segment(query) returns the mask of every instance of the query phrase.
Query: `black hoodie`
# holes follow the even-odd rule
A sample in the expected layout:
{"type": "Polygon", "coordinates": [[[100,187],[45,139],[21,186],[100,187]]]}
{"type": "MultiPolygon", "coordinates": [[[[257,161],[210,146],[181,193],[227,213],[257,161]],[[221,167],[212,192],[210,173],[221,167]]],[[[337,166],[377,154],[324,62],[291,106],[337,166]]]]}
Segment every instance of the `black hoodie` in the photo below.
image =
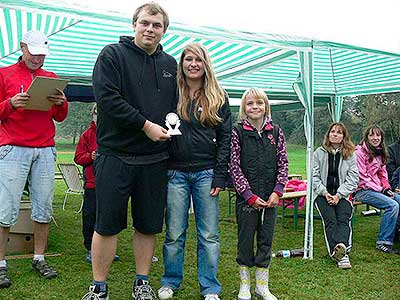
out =
{"type": "Polygon", "coordinates": [[[167,150],[167,142],[152,142],[141,129],[147,119],[163,127],[166,115],[170,112],[175,111],[178,97],[176,83],[177,64],[174,58],[164,52],[160,44],[151,56],[134,44],[133,37],[121,36],[118,44],[111,44],[105,47],[98,56],[93,73],[93,88],[98,110],[98,126],[97,131],[98,153],[121,156],[134,156],[140,160],[145,161],[151,158],[149,163],[159,161],[168,157],[167,150]]]}

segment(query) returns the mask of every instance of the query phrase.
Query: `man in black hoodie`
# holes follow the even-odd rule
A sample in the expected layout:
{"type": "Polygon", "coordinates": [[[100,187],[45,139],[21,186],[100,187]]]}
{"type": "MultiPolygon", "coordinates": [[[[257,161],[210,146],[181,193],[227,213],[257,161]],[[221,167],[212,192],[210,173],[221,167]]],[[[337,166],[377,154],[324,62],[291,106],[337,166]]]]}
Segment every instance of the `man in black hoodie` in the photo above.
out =
{"type": "Polygon", "coordinates": [[[116,250],[118,233],[127,227],[128,201],[131,197],[132,217],[134,230],[133,243],[136,266],[136,277],[134,281],[132,295],[133,299],[155,299],[154,293],[149,284],[149,273],[156,242],[156,234],[162,231],[167,182],[167,164],[168,154],[166,141],[171,137],[161,125],[165,123],[165,116],[176,109],[177,100],[176,87],[176,71],[177,67],[175,59],[163,51],[160,41],[166,31],[169,24],[168,15],[162,7],[152,1],[137,8],[133,17],[133,26],[135,37],[122,36],[119,43],[106,46],[99,55],[93,71],[93,87],[98,109],[98,126],[97,131],[98,153],[95,166],[97,206],[95,231],[92,244],[92,258],[93,282],[83,299],[108,299],[108,290],[106,281],[116,250]]]}

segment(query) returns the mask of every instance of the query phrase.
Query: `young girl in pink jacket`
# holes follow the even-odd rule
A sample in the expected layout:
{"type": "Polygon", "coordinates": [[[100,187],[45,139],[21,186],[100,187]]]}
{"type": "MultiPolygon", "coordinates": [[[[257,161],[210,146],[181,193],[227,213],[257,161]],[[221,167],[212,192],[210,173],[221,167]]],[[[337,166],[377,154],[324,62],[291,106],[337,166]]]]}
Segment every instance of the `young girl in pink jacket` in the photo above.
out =
{"type": "Polygon", "coordinates": [[[380,209],[384,209],[384,214],[381,221],[380,230],[376,244],[376,249],[385,253],[400,254],[398,250],[393,249],[393,244],[399,213],[400,195],[392,191],[388,179],[386,168],[386,164],[388,156],[385,146],[384,139],[384,132],[378,125],[372,125],[367,128],[363,136],[361,143],[356,147],[357,163],[359,171],[359,183],[354,198],[363,203],[368,204],[380,209]]]}

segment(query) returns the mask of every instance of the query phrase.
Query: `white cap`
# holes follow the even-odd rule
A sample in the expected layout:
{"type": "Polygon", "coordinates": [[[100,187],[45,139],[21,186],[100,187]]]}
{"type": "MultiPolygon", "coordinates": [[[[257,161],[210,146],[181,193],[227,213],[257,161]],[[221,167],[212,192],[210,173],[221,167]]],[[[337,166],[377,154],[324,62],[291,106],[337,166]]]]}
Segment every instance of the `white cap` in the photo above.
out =
{"type": "Polygon", "coordinates": [[[37,31],[32,30],[25,33],[22,39],[22,42],[26,44],[30,53],[33,55],[48,55],[50,54],[49,47],[49,42],[47,37],[44,33],[37,31]]]}

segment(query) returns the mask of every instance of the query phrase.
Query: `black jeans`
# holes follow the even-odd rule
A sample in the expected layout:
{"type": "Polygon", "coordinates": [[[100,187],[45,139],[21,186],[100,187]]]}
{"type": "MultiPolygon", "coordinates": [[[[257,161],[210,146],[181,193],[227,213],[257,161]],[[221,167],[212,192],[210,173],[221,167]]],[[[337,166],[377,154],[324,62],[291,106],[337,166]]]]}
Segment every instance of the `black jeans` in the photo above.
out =
{"type": "Polygon", "coordinates": [[[328,252],[331,255],[334,248],[338,243],[343,243],[346,247],[349,252],[352,246],[352,227],[351,222],[353,211],[353,206],[348,200],[344,199],[340,199],[337,205],[333,206],[328,204],[327,199],[323,196],[318,196],[315,200],[315,205],[318,211],[321,216],[324,229],[324,233],[328,252]]]}
{"type": "Polygon", "coordinates": [[[96,200],[95,189],[84,189],[84,201],[82,211],[82,231],[84,239],[84,245],[87,250],[91,250],[91,244],[95,226],[96,218],[96,200]]]}
{"type": "Polygon", "coordinates": [[[236,261],[240,265],[244,265],[250,267],[254,266],[259,267],[268,268],[270,264],[272,245],[276,222],[277,212],[277,208],[266,208],[265,211],[261,210],[257,210],[251,207],[246,202],[242,202],[236,204],[236,212],[238,227],[238,244],[237,248],[238,252],[236,261]],[[254,240],[256,236],[257,247],[255,255],[254,253],[254,240]],[[264,212],[264,219],[261,223],[261,216],[264,212]]]}

